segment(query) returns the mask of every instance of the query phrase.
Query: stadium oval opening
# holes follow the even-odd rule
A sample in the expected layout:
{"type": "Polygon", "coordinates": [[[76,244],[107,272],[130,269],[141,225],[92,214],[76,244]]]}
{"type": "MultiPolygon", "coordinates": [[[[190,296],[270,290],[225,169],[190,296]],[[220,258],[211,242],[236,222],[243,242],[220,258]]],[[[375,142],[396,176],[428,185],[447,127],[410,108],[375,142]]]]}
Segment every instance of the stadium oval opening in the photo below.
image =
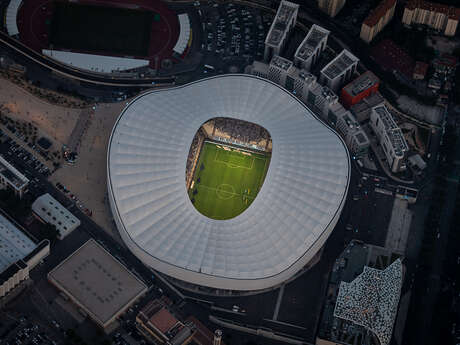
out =
{"type": "Polygon", "coordinates": [[[272,148],[272,142],[270,134],[265,128],[253,123],[231,118],[218,117],[208,121],[199,128],[193,139],[187,159],[185,176],[187,192],[193,205],[201,214],[212,219],[223,220],[234,218],[246,210],[255,199],[263,184],[270,163],[272,148]]]}

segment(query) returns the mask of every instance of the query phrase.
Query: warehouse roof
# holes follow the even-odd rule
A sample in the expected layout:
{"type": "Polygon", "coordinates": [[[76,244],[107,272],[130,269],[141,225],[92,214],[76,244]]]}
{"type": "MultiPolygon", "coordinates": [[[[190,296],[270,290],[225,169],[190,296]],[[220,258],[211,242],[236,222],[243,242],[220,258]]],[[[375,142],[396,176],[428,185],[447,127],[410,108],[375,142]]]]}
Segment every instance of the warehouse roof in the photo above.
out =
{"type": "Polygon", "coordinates": [[[105,326],[123,311],[143,293],[147,290],[145,284],[141,281],[94,240],[90,239],[48,274],[49,280],[69,296],[100,325],[105,326]]]}
{"type": "Polygon", "coordinates": [[[0,272],[2,272],[12,264],[22,259],[32,252],[36,248],[36,244],[21,231],[10,221],[2,215],[0,213],[0,272]]]}
{"type": "Polygon", "coordinates": [[[59,233],[58,237],[62,239],[68,235],[80,225],[80,220],[56,200],[48,193],[46,193],[36,199],[32,205],[32,210],[44,221],[50,224],[55,225],[59,233]]]}

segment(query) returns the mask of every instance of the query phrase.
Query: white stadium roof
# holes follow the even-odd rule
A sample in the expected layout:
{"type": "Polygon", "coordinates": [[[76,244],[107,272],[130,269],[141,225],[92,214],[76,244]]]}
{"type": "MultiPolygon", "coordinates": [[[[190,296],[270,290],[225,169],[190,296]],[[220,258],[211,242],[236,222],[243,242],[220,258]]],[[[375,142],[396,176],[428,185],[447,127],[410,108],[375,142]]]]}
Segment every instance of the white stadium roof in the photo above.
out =
{"type": "Polygon", "coordinates": [[[17,25],[17,15],[20,7],[22,3],[22,0],[10,0],[10,1],[7,7],[5,18],[6,25],[7,31],[10,36],[13,36],[19,34],[18,26],[17,25]]]}
{"type": "Polygon", "coordinates": [[[190,22],[189,18],[187,14],[179,14],[178,16],[180,27],[180,31],[178,39],[173,49],[173,51],[179,54],[183,54],[185,50],[186,49],[190,38],[191,30],[190,22]]]}
{"type": "Polygon", "coordinates": [[[43,49],[42,53],[62,63],[78,68],[90,71],[104,73],[111,73],[119,71],[124,71],[137,68],[145,67],[149,65],[149,60],[132,58],[98,55],[55,50],[43,49]]]}
{"type": "Polygon", "coordinates": [[[336,224],[346,198],[350,174],[350,163],[347,149],[341,138],[332,130],[321,122],[305,105],[283,88],[267,80],[247,75],[226,75],[206,79],[175,88],[147,92],[137,97],[123,110],[113,129],[108,148],[108,189],[113,215],[123,239],[128,246],[145,264],[172,277],[195,284],[221,289],[242,290],[258,290],[276,285],[290,278],[312,259],[325,242],[336,224]],[[186,162],[194,135],[203,123],[215,117],[229,117],[256,123],[269,131],[273,142],[272,157],[264,183],[256,199],[242,214],[227,220],[215,220],[208,218],[195,209],[188,196],[185,183],[186,162]]]}

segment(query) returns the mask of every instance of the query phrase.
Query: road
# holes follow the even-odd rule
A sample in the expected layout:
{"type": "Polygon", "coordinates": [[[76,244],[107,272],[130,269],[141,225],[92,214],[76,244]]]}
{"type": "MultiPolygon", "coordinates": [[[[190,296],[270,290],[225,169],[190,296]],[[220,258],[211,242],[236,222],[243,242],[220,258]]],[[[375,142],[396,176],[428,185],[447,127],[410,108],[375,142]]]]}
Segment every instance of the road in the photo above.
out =
{"type": "Polygon", "coordinates": [[[175,77],[136,78],[129,78],[111,77],[107,75],[87,72],[67,66],[36,52],[10,36],[4,32],[0,30],[0,45],[11,49],[29,60],[65,77],[84,82],[95,85],[111,86],[116,87],[144,87],[173,86],[175,83],[175,77]]]}

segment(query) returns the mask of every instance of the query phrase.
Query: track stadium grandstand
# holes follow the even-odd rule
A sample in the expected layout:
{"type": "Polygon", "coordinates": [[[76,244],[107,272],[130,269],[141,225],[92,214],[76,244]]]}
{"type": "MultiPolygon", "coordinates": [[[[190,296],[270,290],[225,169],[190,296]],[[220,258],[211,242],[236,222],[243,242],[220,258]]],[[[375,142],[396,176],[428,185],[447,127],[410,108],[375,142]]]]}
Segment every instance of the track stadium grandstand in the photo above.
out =
{"type": "Polygon", "coordinates": [[[109,199],[114,219],[123,240],[133,253],[148,266],[170,277],[179,284],[199,286],[202,291],[227,290],[248,291],[263,290],[278,285],[291,278],[304,268],[320,250],[336,225],[346,199],[350,176],[350,158],[344,142],[335,132],[325,125],[302,103],[284,89],[270,81],[253,76],[236,74],[209,78],[178,87],[147,92],[132,100],[121,113],[114,126],[109,142],[107,162],[109,199]]]}
{"type": "Polygon", "coordinates": [[[9,35],[17,38],[28,47],[55,60],[78,69],[101,73],[117,73],[136,72],[146,68],[159,69],[164,63],[168,66],[182,60],[188,52],[192,38],[192,33],[188,13],[176,13],[160,0],[132,0],[128,1],[108,0],[9,0],[4,13],[4,28],[9,35]]]}

